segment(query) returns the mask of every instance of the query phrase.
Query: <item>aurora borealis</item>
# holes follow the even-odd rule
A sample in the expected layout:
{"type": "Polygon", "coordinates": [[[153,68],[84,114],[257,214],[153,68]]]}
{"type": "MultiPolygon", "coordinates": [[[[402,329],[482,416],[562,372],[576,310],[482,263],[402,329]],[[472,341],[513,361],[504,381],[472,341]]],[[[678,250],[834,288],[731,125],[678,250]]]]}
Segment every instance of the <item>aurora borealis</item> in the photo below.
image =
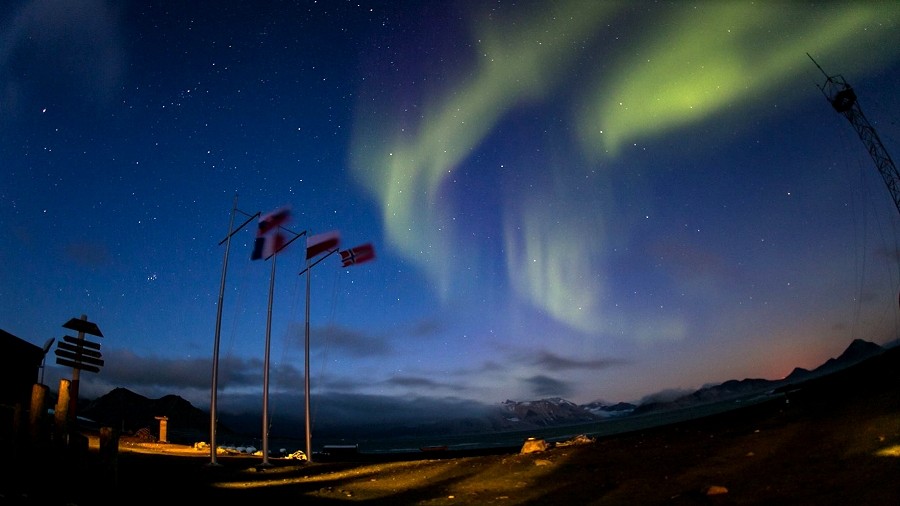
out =
{"type": "MultiPolygon", "coordinates": [[[[889,150],[897,151],[900,5],[888,2],[441,2],[274,2],[270,4],[82,1],[76,10],[63,1],[15,1],[0,9],[0,155],[4,237],[0,328],[38,345],[60,334],[60,323],[84,313],[104,331],[105,370],[83,379],[85,392],[99,394],[121,385],[150,397],[176,393],[202,407],[208,399],[210,361],[222,251],[233,196],[249,214],[291,205],[295,230],[341,230],[342,249],[372,241],[377,261],[345,269],[329,258],[313,270],[314,393],[349,417],[353,408],[402,410],[405,400],[426,400],[436,406],[562,397],[575,401],[636,401],[647,395],[733,379],[783,377],[795,367],[814,368],[859,337],[883,344],[898,337],[898,215],[861,141],[815,87],[826,79],[809,56],[828,72],[846,76],[889,150]]],[[[220,401],[225,409],[251,409],[259,403],[269,264],[249,261],[253,227],[234,235],[226,296],[220,401]]],[[[301,248],[290,247],[279,255],[273,339],[275,409],[294,410],[302,393],[303,290],[301,248]]],[[[48,378],[66,377],[67,369],[48,364],[48,378]]]]}

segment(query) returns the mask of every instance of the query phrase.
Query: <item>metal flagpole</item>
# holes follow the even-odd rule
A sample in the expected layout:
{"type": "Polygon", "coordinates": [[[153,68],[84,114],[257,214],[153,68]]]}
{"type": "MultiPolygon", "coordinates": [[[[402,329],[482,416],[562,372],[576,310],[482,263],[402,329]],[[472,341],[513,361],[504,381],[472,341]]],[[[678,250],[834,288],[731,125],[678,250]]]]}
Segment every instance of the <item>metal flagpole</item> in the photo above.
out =
{"type": "Polygon", "coordinates": [[[306,260],[306,268],[298,274],[301,275],[306,274],[306,295],[305,318],[305,370],[304,381],[305,403],[305,424],[307,461],[312,463],[311,433],[310,400],[310,272],[312,268],[326,258],[338,251],[338,249],[334,249],[311,265],[308,257],[306,260]]]}
{"type": "Polygon", "coordinates": [[[306,234],[306,230],[293,238],[282,246],[271,255],[272,261],[270,276],[265,342],[264,365],[263,406],[262,431],[262,446],[263,458],[262,465],[266,466],[270,465],[269,460],[268,440],[269,426],[269,412],[268,408],[269,390],[269,384],[271,325],[277,254],[293,241],[306,234]]]}
{"type": "Polygon", "coordinates": [[[222,312],[227,268],[229,255],[231,238],[233,234],[240,230],[261,213],[258,212],[250,217],[236,229],[232,228],[237,210],[237,194],[235,194],[229,225],[228,235],[219,244],[226,243],[218,297],[212,368],[211,392],[210,401],[210,465],[219,465],[217,461],[216,429],[217,423],[217,397],[218,365],[222,312]]]}
{"type": "Polygon", "coordinates": [[[272,307],[275,277],[276,262],[277,254],[272,259],[270,278],[266,329],[265,343],[264,366],[263,405],[262,432],[262,448],[263,458],[262,465],[269,465],[268,440],[269,421],[268,420],[268,404],[270,344],[272,307]]]}
{"type": "Polygon", "coordinates": [[[305,440],[307,457],[307,461],[311,463],[313,459],[311,445],[310,395],[310,269],[309,260],[307,257],[306,264],[306,291],[305,314],[305,374],[304,381],[305,403],[305,440]]]}

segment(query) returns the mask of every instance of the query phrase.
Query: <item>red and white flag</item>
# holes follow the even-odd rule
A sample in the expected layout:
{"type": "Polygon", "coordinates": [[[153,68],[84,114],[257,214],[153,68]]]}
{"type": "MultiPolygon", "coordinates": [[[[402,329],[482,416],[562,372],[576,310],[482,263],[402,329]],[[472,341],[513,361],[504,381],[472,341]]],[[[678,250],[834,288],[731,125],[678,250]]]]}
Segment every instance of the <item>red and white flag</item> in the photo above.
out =
{"type": "Polygon", "coordinates": [[[320,254],[337,248],[340,243],[340,235],[338,231],[334,230],[334,231],[327,232],[307,237],[307,251],[306,258],[308,260],[320,254]]]}
{"type": "Polygon", "coordinates": [[[277,253],[284,247],[285,241],[285,236],[281,233],[280,228],[290,220],[290,207],[283,207],[264,215],[260,216],[258,226],[256,237],[251,255],[251,260],[267,259],[277,253]]]}
{"type": "Polygon", "coordinates": [[[375,257],[374,247],[371,243],[367,243],[352,248],[348,250],[340,251],[343,268],[355,264],[363,263],[374,259],[375,257]]]}

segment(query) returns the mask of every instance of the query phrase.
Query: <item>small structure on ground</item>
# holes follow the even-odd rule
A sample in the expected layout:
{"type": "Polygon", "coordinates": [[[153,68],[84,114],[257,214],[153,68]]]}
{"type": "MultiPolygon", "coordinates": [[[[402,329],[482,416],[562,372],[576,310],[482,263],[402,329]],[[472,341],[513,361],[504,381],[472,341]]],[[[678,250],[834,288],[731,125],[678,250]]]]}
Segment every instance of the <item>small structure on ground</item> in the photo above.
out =
{"type": "Polygon", "coordinates": [[[548,443],[542,439],[537,439],[530,436],[524,443],[520,451],[520,454],[526,454],[539,452],[546,451],[549,447],[548,443]]]}

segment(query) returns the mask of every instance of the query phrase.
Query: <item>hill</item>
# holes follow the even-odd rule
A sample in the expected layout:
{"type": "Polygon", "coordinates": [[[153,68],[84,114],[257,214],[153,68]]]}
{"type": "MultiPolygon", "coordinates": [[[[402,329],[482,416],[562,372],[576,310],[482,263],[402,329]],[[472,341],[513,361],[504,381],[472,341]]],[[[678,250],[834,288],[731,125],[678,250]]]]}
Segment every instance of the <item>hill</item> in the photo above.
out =
{"type": "MultiPolygon", "coordinates": [[[[717,385],[707,386],[668,402],[649,402],[636,406],[625,403],[612,404],[592,403],[581,405],[559,398],[524,401],[506,401],[488,411],[483,418],[458,418],[449,413],[441,420],[419,425],[355,427],[321,427],[319,435],[339,435],[343,430],[371,437],[389,437],[399,435],[457,435],[528,430],[568,426],[631,416],[671,411],[726,401],[789,391],[802,383],[840,371],[865,360],[884,353],[885,349],[874,343],[856,338],[840,356],[830,359],[812,371],[798,368],[782,381],[753,378],[727,381],[717,385]]],[[[197,408],[181,397],[169,395],[159,399],[150,399],[124,388],[116,388],[107,394],[84,405],[79,414],[101,426],[113,427],[126,434],[158,435],[158,417],[168,417],[169,440],[188,444],[208,440],[210,417],[207,412],[197,408]]],[[[221,417],[227,424],[219,424],[219,433],[223,435],[257,434],[259,425],[259,416],[221,417]]],[[[302,438],[303,420],[287,420],[281,425],[298,427],[300,432],[286,437],[302,438]]]]}
{"type": "Polygon", "coordinates": [[[782,380],[771,380],[755,378],[749,378],[741,380],[730,380],[717,385],[704,387],[692,393],[667,402],[655,402],[643,403],[635,409],[634,414],[641,414],[678,409],[757,395],[789,389],[791,386],[841,370],[884,352],[884,348],[877,344],[860,339],[855,339],[842,354],[835,358],[831,358],[812,371],[796,367],[792,373],[782,380]]]}
{"type": "MultiPolygon", "coordinates": [[[[208,439],[210,420],[209,413],[194,407],[190,402],[176,395],[168,395],[158,399],[150,399],[127,389],[119,387],[81,407],[78,415],[99,427],[104,426],[113,428],[124,434],[140,434],[148,438],[159,438],[159,417],[167,417],[168,440],[186,443],[200,441],[208,439]]],[[[219,431],[230,432],[229,428],[220,426],[219,431]]]]}

